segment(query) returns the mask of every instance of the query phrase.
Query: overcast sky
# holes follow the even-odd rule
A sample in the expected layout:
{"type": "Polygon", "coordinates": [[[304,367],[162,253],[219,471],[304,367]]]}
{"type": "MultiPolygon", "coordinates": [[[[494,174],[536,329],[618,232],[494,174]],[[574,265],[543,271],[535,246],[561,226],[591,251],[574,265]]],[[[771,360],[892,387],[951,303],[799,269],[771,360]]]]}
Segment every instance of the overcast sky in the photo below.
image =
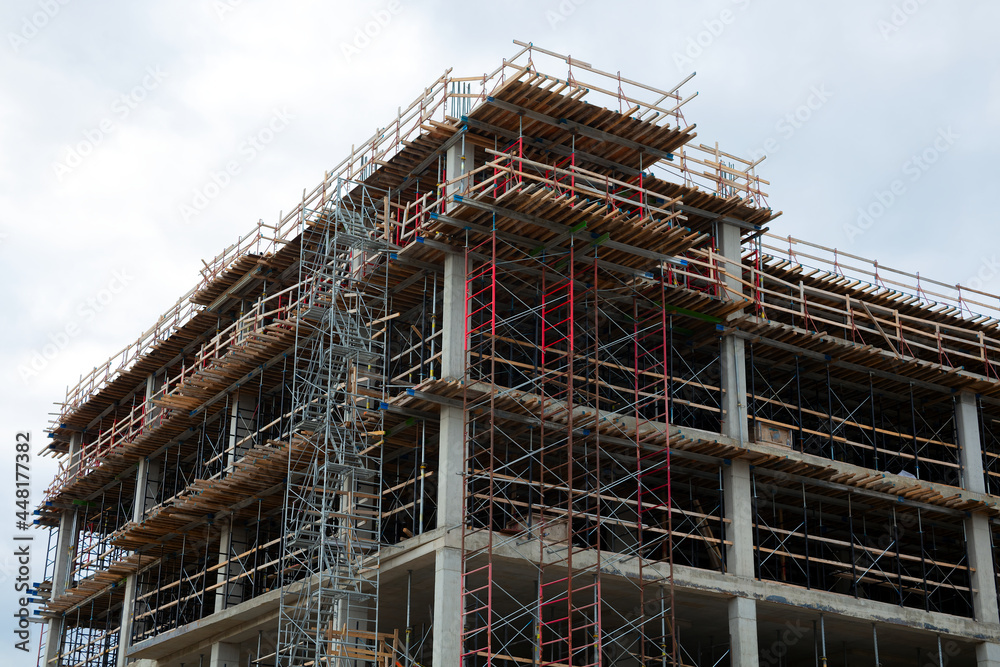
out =
{"type": "MultiPolygon", "coordinates": [[[[985,289],[1000,292],[995,198],[1000,150],[1000,2],[928,0],[625,2],[539,0],[486,3],[407,0],[361,2],[193,0],[147,3],[106,0],[5,0],[0,11],[0,253],[6,276],[2,299],[3,436],[10,444],[0,462],[0,541],[11,544],[15,432],[29,430],[39,452],[52,405],[84,373],[136,338],[198,280],[198,268],[261,219],[271,223],[378,126],[385,124],[449,66],[457,76],[481,75],[518,51],[512,40],[521,39],[665,89],[697,70],[685,91],[700,93],[684,110],[702,140],[742,156],[769,150],[758,172],[771,182],[769,203],[785,213],[771,228],[952,283],[979,280],[985,289]],[[232,161],[240,170],[206,202],[195,198],[232,161]],[[881,214],[859,226],[859,210],[892,198],[881,214]],[[268,143],[250,141],[268,127],[276,130],[268,143]]],[[[14,569],[7,546],[0,546],[0,601],[13,599],[14,569]]],[[[49,459],[33,458],[33,504],[40,499],[54,468],[49,459]]],[[[0,656],[22,657],[0,631],[0,656]]],[[[41,575],[44,535],[35,541],[36,578],[41,575]]]]}

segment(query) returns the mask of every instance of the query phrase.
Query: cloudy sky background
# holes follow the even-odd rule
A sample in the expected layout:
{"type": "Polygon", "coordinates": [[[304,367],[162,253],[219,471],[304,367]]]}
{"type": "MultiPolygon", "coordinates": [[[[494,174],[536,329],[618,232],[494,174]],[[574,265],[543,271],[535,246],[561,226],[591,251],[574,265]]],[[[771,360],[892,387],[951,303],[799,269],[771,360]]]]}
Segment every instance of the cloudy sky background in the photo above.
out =
{"type": "MultiPolygon", "coordinates": [[[[175,0],[159,4],[104,0],[7,0],[0,9],[0,256],[4,269],[0,421],[7,446],[0,462],[0,543],[10,546],[14,520],[14,439],[16,431],[32,431],[36,454],[44,443],[44,425],[68,386],[146,329],[197,281],[201,260],[211,258],[262,219],[270,224],[331,168],[450,66],[457,76],[481,75],[515,53],[518,38],[665,89],[697,70],[684,93],[700,92],[684,111],[703,141],[744,156],[770,148],[758,172],[771,182],[769,204],[785,213],[771,228],[954,284],[978,280],[985,290],[1000,292],[994,192],[1000,143],[1000,55],[993,26],[1000,24],[1000,4],[982,1],[852,0],[830,3],[751,0],[667,1],[534,0],[486,4],[422,0],[268,3],[258,0],[175,0]],[[240,172],[196,215],[184,210],[226,164],[235,161],[240,172]],[[859,235],[858,215],[898,180],[905,190],[859,235]],[[906,163],[944,136],[932,165],[915,173],[906,163]],[[282,128],[259,151],[246,143],[268,126],[282,128]],[[373,37],[358,37],[377,14],[386,22],[373,37]]],[[[14,600],[11,549],[0,545],[0,600],[14,600]]],[[[55,466],[50,459],[33,457],[33,504],[39,501],[55,466]]],[[[8,640],[0,639],[0,654],[28,664],[8,640]]],[[[35,541],[36,580],[41,574],[45,536],[35,541]]],[[[9,637],[11,601],[3,609],[0,637],[9,637]]]]}

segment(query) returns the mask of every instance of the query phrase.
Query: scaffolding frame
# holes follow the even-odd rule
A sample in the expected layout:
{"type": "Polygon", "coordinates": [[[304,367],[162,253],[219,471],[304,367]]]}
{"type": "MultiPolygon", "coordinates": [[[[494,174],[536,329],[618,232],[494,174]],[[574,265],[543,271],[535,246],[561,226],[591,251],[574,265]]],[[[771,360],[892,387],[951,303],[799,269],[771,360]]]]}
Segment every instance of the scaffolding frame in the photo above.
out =
{"type": "Polygon", "coordinates": [[[366,185],[342,180],[323,208],[301,219],[298,316],[296,320],[295,375],[292,385],[292,425],[290,438],[308,442],[299,459],[290,456],[284,504],[284,540],[276,666],[301,667],[324,662],[376,664],[381,650],[377,635],[366,628],[377,628],[381,508],[381,447],[385,378],[383,342],[374,330],[386,313],[387,246],[378,234],[378,205],[366,185]]]}
{"type": "Polygon", "coordinates": [[[725,661],[726,643],[680,636],[674,564],[726,572],[732,518],[725,516],[722,472],[727,456],[753,456],[768,498],[754,496],[755,565],[762,580],[803,579],[804,586],[968,617],[968,556],[958,548],[957,511],[990,512],[958,492],[930,493],[922,482],[959,483],[955,404],[942,390],[976,390],[987,490],[996,487],[1000,449],[993,424],[1000,346],[994,319],[969,314],[995,299],[791,238],[779,240],[762,229],[772,218],[755,164],[692,140],[679,88],[661,91],[521,42],[515,57],[484,77],[452,78],[449,70],[271,225],[262,223],[206,265],[198,285],[134,344],[71,387],[52,430],[54,452],[61,455],[70,433],[80,433],[80,447],[48,491],[41,521],[52,526],[69,501],[79,499],[70,589],[46,608],[66,620],[60,664],[107,662],[123,613],[131,616],[135,643],[281,587],[281,632],[260,640],[251,665],[424,663],[429,627],[412,640],[408,596],[405,644],[378,624],[381,548],[426,532],[436,523],[437,451],[434,406],[459,397],[466,416],[463,520],[463,658],[467,667],[514,662],[595,665],[625,654],[659,666],[725,661]],[[750,440],[744,452],[718,435],[723,420],[719,335],[746,337],[750,440]],[[465,377],[441,379],[443,252],[465,253],[465,377]],[[883,474],[912,462],[918,479],[891,482],[846,472],[831,483],[821,467],[832,460],[883,474]],[[742,227],[743,261],[721,257],[715,241],[722,223],[742,227]],[[459,175],[446,173],[444,153],[461,140],[480,155],[459,175]],[[762,437],[759,427],[787,430],[801,476],[786,476],[782,441],[762,437]],[[528,594],[506,578],[514,561],[536,575],[528,594]],[[831,506],[845,498],[846,529],[805,501],[831,506]],[[135,606],[124,609],[116,582],[135,575],[135,606]],[[552,77],[535,68],[542,55],[567,69],[552,77]],[[846,350],[865,373],[828,358],[846,350]],[[891,485],[898,482],[904,499],[892,508],[891,485]],[[872,521],[891,543],[870,539],[872,521]],[[868,280],[847,278],[843,268],[859,270],[868,280]],[[728,287],[739,280],[745,299],[728,287]]]}

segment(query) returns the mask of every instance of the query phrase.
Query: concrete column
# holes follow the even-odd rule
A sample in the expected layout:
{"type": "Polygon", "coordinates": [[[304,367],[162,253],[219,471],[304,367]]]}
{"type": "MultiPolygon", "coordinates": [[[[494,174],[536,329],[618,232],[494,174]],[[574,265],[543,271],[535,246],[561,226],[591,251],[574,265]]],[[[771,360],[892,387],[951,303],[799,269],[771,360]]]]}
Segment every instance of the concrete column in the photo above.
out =
{"type": "Polygon", "coordinates": [[[730,652],[730,665],[743,667],[758,666],[758,649],[756,619],[756,601],[748,598],[733,598],[729,604],[730,652]]]}
{"type": "MultiPolygon", "coordinates": [[[[727,550],[727,572],[740,578],[753,579],[755,575],[753,546],[751,488],[749,464],[742,460],[733,460],[726,468],[724,476],[724,490],[726,518],[732,520],[726,527],[726,537],[732,540],[732,544],[727,550]]],[[[757,665],[758,654],[756,620],[756,602],[751,599],[735,597],[729,601],[729,623],[731,650],[731,665],[738,666],[757,665]]]]}
{"type": "MultiPolygon", "coordinates": [[[[448,181],[466,175],[474,169],[474,147],[472,143],[465,140],[464,135],[459,141],[448,149],[446,155],[446,177],[448,181]]],[[[446,195],[461,194],[471,186],[471,177],[449,185],[446,189],[446,195]]],[[[456,204],[452,202],[447,205],[447,210],[451,210],[456,204]]]]}
{"type": "Polygon", "coordinates": [[[143,458],[139,462],[136,473],[135,501],[133,508],[133,521],[138,522],[142,521],[147,513],[155,506],[159,487],[162,482],[162,461],[152,461],[148,458],[143,458]]]}
{"type": "Polygon", "coordinates": [[[156,384],[155,375],[148,375],[146,382],[145,396],[146,408],[144,418],[144,424],[151,424],[159,414],[160,408],[153,405],[149,401],[155,393],[156,389],[156,384]]]}
{"type": "MultiPolygon", "coordinates": [[[[974,514],[965,519],[965,530],[967,543],[968,564],[971,570],[971,585],[973,589],[973,607],[976,620],[984,623],[997,624],[1000,620],[995,580],[995,565],[993,559],[989,521],[986,516],[974,514]]],[[[963,477],[962,484],[967,490],[985,492],[982,461],[982,452],[976,401],[974,395],[968,392],[961,392],[956,405],[956,423],[960,447],[963,477]]],[[[983,643],[977,647],[977,662],[978,666],[1000,667],[1000,645],[983,643]]]]}
{"type": "Polygon", "coordinates": [[[975,395],[969,391],[964,391],[959,394],[956,407],[956,427],[960,449],[960,458],[962,469],[962,486],[968,490],[982,493],[986,493],[977,404],[975,395]]]}
{"type": "Polygon", "coordinates": [[[439,443],[438,482],[437,527],[448,529],[459,527],[463,519],[463,500],[464,436],[464,416],[461,408],[443,406],[441,410],[439,443]]]}
{"type": "MultiPolygon", "coordinates": [[[[334,602],[338,607],[336,619],[333,623],[333,627],[344,627],[348,634],[340,640],[341,646],[327,648],[331,653],[335,651],[344,651],[346,655],[363,655],[371,650],[372,642],[365,637],[377,631],[374,621],[376,611],[374,607],[376,603],[372,600],[362,600],[349,596],[334,602]]],[[[352,667],[367,667],[372,662],[362,659],[341,659],[331,660],[329,664],[346,665],[352,667]]]]}
{"type": "Polygon", "coordinates": [[[991,643],[984,643],[977,645],[976,650],[977,667],[1000,667],[1000,645],[991,643]]]}
{"type": "MultiPolygon", "coordinates": [[[[726,534],[733,542],[727,549],[727,572],[749,578],[754,576],[752,523],[754,518],[752,512],[752,488],[749,463],[741,459],[734,459],[724,468],[724,486],[725,516],[732,521],[726,527],[726,534]]],[[[748,441],[745,399],[746,387],[743,340],[732,336],[727,336],[722,339],[721,352],[721,369],[724,413],[722,434],[742,443],[748,441]]]]}
{"type": "Polygon", "coordinates": [[[227,563],[218,569],[216,576],[216,582],[221,585],[215,591],[216,601],[214,608],[216,613],[242,601],[242,581],[224,584],[227,580],[240,574],[240,567],[235,561],[234,554],[241,553],[242,549],[241,545],[245,545],[246,530],[244,526],[234,526],[230,518],[221,528],[219,547],[219,563],[227,563]]]}
{"type": "Polygon", "coordinates": [[[219,642],[211,645],[210,657],[208,667],[240,667],[240,649],[239,644],[219,642]]]}
{"type": "Polygon", "coordinates": [[[227,446],[228,452],[225,459],[227,472],[231,471],[235,460],[241,458],[246,451],[252,447],[253,441],[249,440],[244,441],[246,437],[256,430],[256,418],[257,396],[256,392],[244,391],[240,390],[230,409],[230,417],[229,434],[227,446]]]}
{"type": "MultiPolygon", "coordinates": [[[[58,597],[64,593],[67,587],[76,540],[77,522],[77,511],[66,509],[60,515],[52,579],[52,598],[58,597]]],[[[44,650],[43,665],[48,666],[59,653],[64,626],[62,616],[48,620],[44,650]]],[[[79,462],[81,434],[72,434],[69,452],[69,459],[71,467],[79,462]]]]}
{"type": "MultiPolygon", "coordinates": [[[[439,528],[450,528],[460,525],[462,520],[463,484],[463,474],[465,451],[465,417],[461,408],[442,406],[440,413],[437,524],[439,528]]],[[[458,379],[465,376],[465,275],[464,258],[456,253],[445,256],[444,274],[441,373],[442,378],[458,379]]]]}
{"type": "Polygon", "coordinates": [[[461,642],[462,616],[461,612],[462,560],[460,551],[452,547],[443,547],[435,553],[432,660],[432,665],[459,665],[462,647],[461,642]]]}
{"type": "MultiPolygon", "coordinates": [[[[726,535],[733,543],[727,549],[727,572],[737,577],[750,579],[754,578],[752,487],[749,462],[735,458],[724,469],[724,486],[725,516],[732,522],[726,525],[726,535]]],[[[722,434],[742,444],[748,440],[746,401],[746,373],[744,340],[730,335],[722,337],[720,353],[723,419],[722,434]]],[[[758,655],[755,600],[736,597],[729,601],[730,664],[739,667],[758,664],[758,655]]],[[[740,228],[720,221],[718,244],[722,255],[729,260],[739,262],[741,255],[740,228]]],[[[742,286],[736,279],[727,276],[725,280],[730,292],[742,295],[742,286]]],[[[727,267],[728,273],[736,273],[733,269],[727,267]]]]}
{"type": "Polygon", "coordinates": [[[463,255],[456,253],[450,253],[445,256],[444,265],[444,274],[443,297],[441,376],[445,378],[462,378],[465,373],[466,360],[465,339],[465,263],[463,255]]]}
{"type": "MultiPolygon", "coordinates": [[[[129,575],[126,580],[125,593],[123,598],[117,657],[117,667],[124,667],[128,662],[126,654],[131,645],[132,627],[132,621],[138,582],[136,575],[129,575]]],[[[153,483],[157,484],[160,479],[158,464],[152,464],[148,458],[143,458],[139,463],[136,474],[136,483],[133,510],[133,521],[140,522],[152,503],[152,499],[147,500],[147,485],[150,481],[150,471],[153,470],[153,483]]],[[[147,377],[145,397],[147,402],[155,394],[155,377],[151,375],[147,377]]],[[[147,403],[146,418],[147,423],[152,422],[156,416],[152,405],[147,403]]]]}

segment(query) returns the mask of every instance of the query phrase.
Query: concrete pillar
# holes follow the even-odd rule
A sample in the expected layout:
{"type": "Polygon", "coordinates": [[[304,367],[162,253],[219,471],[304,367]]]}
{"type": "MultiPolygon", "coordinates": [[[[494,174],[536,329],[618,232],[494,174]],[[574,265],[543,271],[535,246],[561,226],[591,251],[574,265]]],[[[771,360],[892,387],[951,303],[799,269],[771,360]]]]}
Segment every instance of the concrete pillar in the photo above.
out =
{"type": "MultiPolygon", "coordinates": [[[[456,665],[460,664],[461,644],[462,557],[459,549],[445,547],[436,552],[433,611],[433,665],[456,665]]],[[[442,406],[440,413],[437,526],[447,530],[461,525],[463,514],[465,439],[465,416],[461,408],[442,406]]],[[[465,324],[464,320],[465,276],[464,258],[456,253],[445,256],[444,275],[441,374],[442,378],[462,378],[465,374],[465,324]]],[[[449,174],[452,170],[452,153],[449,151],[449,174]]]]}
{"type": "MultiPolygon", "coordinates": [[[[132,520],[136,522],[142,521],[147,513],[156,503],[156,498],[162,479],[162,462],[143,458],[139,463],[136,473],[135,497],[132,520]]],[[[132,619],[137,592],[138,580],[136,575],[127,576],[123,604],[117,664],[121,667],[126,664],[125,653],[127,649],[131,645],[132,625],[132,619]]]]}
{"type": "MultiPolygon", "coordinates": [[[[139,463],[136,474],[136,485],[132,519],[137,522],[141,521],[152,504],[156,489],[152,489],[153,493],[147,493],[147,486],[152,478],[152,484],[158,484],[160,479],[160,465],[152,462],[147,458],[143,458],[139,463]]],[[[122,609],[117,658],[117,667],[123,667],[129,662],[126,658],[126,654],[131,645],[132,629],[132,621],[136,597],[138,580],[136,575],[129,575],[126,580],[122,609]]],[[[155,378],[151,374],[147,379],[145,397],[147,402],[155,393],[155,378]]],[[[157,415],[151,404],[147,403],[146,422],[151,423],[157,415]]]]}
{"type": "Polygon", "coordinates": [[[211,645],[210,657],[209,662],[207,667],[240,667],[240,649],[239,644],[219,642],[211,645]]]}
{"type": "MultiPolygon", "coordinates": [[[[452,528],[462,523],[463,473],[465,453],[465,418],[462,408],[443,406],[440,412],[437,527],[452,528]]],[[[464,258],[456,253],[445,256],[444,271],[441,378],[459,379],[465,375],[465,280],[464,258]]]]}
{"type": "Polygon", "coordinates": [[[156,501],[162,481],[162,461],[157,460],[152,461],[148,458],[144,458],[139,461],[136,473],[135,502],[133,508],[133,521],[138,522],[142,521],[147,513],[156,505],[156,501]]]}
{"type": "MultiPolygon", "coordinates": [[[[466,175],[474,169],[474,147],[472,143],[465,140],[464,136],[447,150],[446,159],[446,177],[448,181],[466,175]]],[[[448,185],[446,189],[446,195],[461,194],[471,186],[471,177],[448,185]]],[[[456,204],[450,201],[447,205],[447,210],[451,210],[456,204]]]]}
{"type": "Polygon", "coordinates": [[[462,618],[461,610],[462,560],[460,550],[452,547],[443,547],[435,553],[435,567],[433,621],[432,665],[459,665],[462,649],[461,640],[462,618]]]}
{"type": "MultiPolygon", "coordinates": [[[[736,577],[754,579],[752,488],[749,462],[735,458],[724,468],[724,481],[725,516],[732,522],[726,525],[726,536],[733,542],[727,549],[727,572],[736,577]]],[[[748,440],[746,401],[746,373],[744,340],[730,335],[722,337],[720,353],[720,366],[723,414],[722,433],[742,444],[748,440]]],[[[730,664],[739,667],[758,664],[758,655],[755,600],[743,598],[734,598],[729,601],[730,664]]],[[[740,228],[720,221],[718,244],[721,254],[729,260],[737,262],[741,259],[740,228]]],[[[734,278],[726,276],[725,281],[730,292],[736,295],[742,294],[742,285],[734,278]]],[[[733,268],[727,267],[729,273],[739,275],[733,268]]]]}
{"type": "MultiPolygon", "coordinates": [[[[995,565],[993,559],[989,521],[985,515],[973,514],[964,521],[967,544],[968,564],[971,570],[971,585],[973,589],[973,609],[976,620],[985,623],[995,624],[1000,623],[995,578],[995,565]]],[[[985,492],[983,472],[981,442],[975,395],[963,391],[959,396],[956,405],[956,423],[960,447],[963,477],[962,484],[967,490],[985,492]]],[[[1000,667],[1000,644],[982,644],[977,647],[977,664],[983,666],[1000,667]]]]}
{"type": "Polygon", "coordinates": [[[232,605],[242,602],[243,598],[242,594],[244,579],[226,584],[226,581],[241,574],[241,568],[236,560],[235,556],[245,551],[246,539],[246,528],[241,525],[233,526],[231,518],[222,525],[219,546],[219,562],[223,564],[216,573],[216,581],[219,585],[215,592],[216,600],[214,608],[215,612],[221,611],[232,605]]]}
{"type": "Polygon", "coordinates": [[[756,619],[756,601],[748,598],[733,598],[729,603],[730,655],[730,665],[742,667],[758,666],[758,649],[756,619]]]}
{"type": "Polygon", "coordinates": [[[253,446],[253,440],[244,440],[256,430],[257,398],[257,392],[239,390],[230,408],[230,417],[229,434],[227,446],[228,451],[225,458],[226,468],[227,473],[232,470],[234,462],[242,457],[245,452],[253,446]]]}
{"type": "MultiPolygon", "coordinates": [[[[60,515],[52,579],[52,598],[58,597],[64,593],[67,587],[76,540],[77,522],[77,511],[66,509],[60,515]]],[[[60,650],[64,625],[62,617],[49,619],[46,631],[46,640],[43,656],[43,665],[48,666],[56,657],[60,650]]],[[[79,463],[81,434],[72,434],[69,452],[70,466],[75,465],[79,463]]]]}
{"type": "Polygon", "coordinates": [[[984,643],[977,645],[976,650],[977,667],[1000,667],[1000,645],[991,643],[984,643]]]}
{"type": "Polygon", "coordinates": [[[969,391],[964,391],[959,394],[956,406],[956,427],[960,449],[960,458],[962,469],[962,486],[968,490],[982,493],[986,493],[977,403],[975,395],[969,391]]]}
{"type": "Polygon", "coordinates": [[[445,256],[444,265],[444,274],[443,297],[441,376],[445,378],[462,378],[465,373],[466,360],[465,339],[465,263],[463,255],[456,253],[450,253],[445,256]]]}
{"type": "MultiPolygon", "coordinates": [[[[364,655],[372,649],[373,645],[368,637],[377,631],[374,621],[376,613],[374,600],[364,599],[348,596],[333,603],[338,606],[336,618],[333,622],[333,627],[344,627],[347,632],[347,636],[340,639],[340,646],[329,646],[327,650],[333,653],[342,651],[344,655],[364,655]]],[[[352,667],[367,667],[371,662],[360,658],[351,660],[342,657],[338,659],[331,659],[329,664],[346,665],[352,667]]]]}
{"type": "Polygon", "coordinates": [[[463,519],[463,485],[464,451],[464,416],[461,408],[441,407],[439,445],[437,527],[448,529],[460,527],[463,519]]]}
{"type": "Polygon", "coordinates": [[[156,385],[155,375],[148,375],[146,382],[145,397],[146,405],[144,417],[144,425],[152,424],[159,415],[161,409],[148,401],[155,395],[156,385]]]}

